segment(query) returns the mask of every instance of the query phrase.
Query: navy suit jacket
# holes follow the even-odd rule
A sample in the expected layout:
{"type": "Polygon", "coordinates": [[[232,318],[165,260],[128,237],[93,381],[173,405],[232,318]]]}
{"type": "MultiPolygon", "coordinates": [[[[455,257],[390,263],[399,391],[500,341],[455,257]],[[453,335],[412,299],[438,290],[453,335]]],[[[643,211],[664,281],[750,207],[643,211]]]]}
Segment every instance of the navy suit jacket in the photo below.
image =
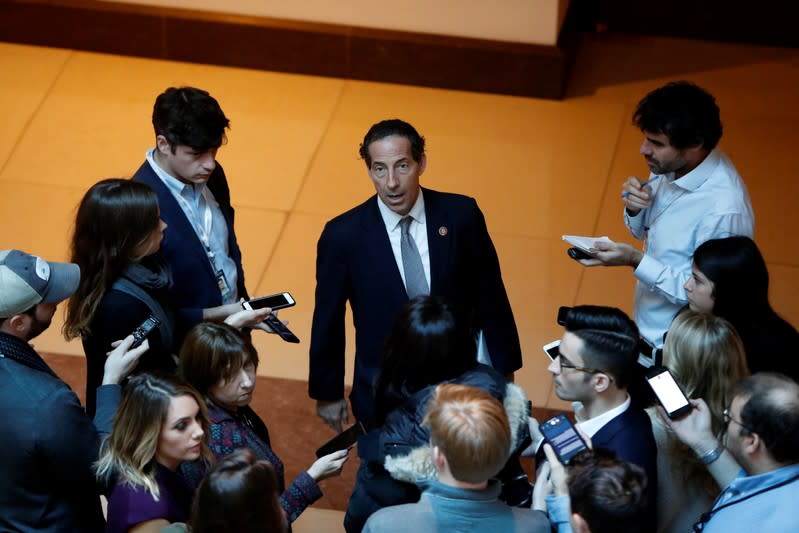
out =
{"type": "Polygon", "coordinates": [[[657,485],[657,447],[653,432],[650,418],[645,411],[631,406],[625,412],[609,421],[591,439],[594,447],[606,448],[615,452],[619,458],[642,467],[647,475],[647,486],[646,490],[650,511],[647,517],[651,518],[649,525],[654,532],[656,513],[657,485]]]}
{"type": "MultiPolygon", "coordinates": [[[[176,333],[176,340],[182,337],[187,329],[201,320],[203,309],[222,305],[222,296],[204,247],[174,196],[146,160],[133,176],[132,180],[147,184],[157,192],[161,218],[168,225],[161,246],[161,254],[172,269],[173,283],[170,293],[172,303],[176,306],[181,325],[176,333]]],[[[224,171],[219,163],[209,178],[207,185],[220,207],[226,221],[228,230],[228,246],[230,256],[236,264],[238,275],[237,289],[239,297],[248,298],[244,283],[244,275],[241,262],[241,254],[237,241],[234,228],[234,211],[230,202],[230,194],[224,171]]]]}
{"type": "MultiPolygon", "coordinates": [[[[318,242],[316,271],[317,282],[310,349],[309,394],[316,400],[336,400],[344,397],[345,351],[345,308],[349,300],[356,332],[356,359],[351,398],[353,413],[358,420],[371,421],[373,406],[373,383],[377,373],[384,343],[398,313],[409,301],[375,197],[373,196],[364,203],[328,222],[318,242]]],[[[483,330],[493,366],[501,373],[508,374],[520,368],[522,364],[518,333],[502,279],[497,255],[487,230],[483,215],[473,198],[423,189],[431,271],[431,294],[445,297],[470,319],[474,328],[483,330]]]]}

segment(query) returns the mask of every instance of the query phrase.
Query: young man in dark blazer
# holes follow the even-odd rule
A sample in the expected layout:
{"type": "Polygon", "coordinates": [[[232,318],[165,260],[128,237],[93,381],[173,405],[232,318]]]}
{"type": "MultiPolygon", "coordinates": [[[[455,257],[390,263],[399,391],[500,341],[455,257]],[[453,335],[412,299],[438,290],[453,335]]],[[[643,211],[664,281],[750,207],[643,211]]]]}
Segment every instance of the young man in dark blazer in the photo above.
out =
{"type": "Polygon", "coordinates": [[[632,404],[628,388],[638,374],[637,362],[640,339],[637,326],[624,312],[615,308],[583,305],[569,309],[562,321],[565,331],[559,347],[559,354],[547,368],[553,375],[556,394],[560,399],[580,403],[574,412],[580,429],[591,438],[593,446],[613,450],[620,459],[642,466],[647,476],[647,494],[654,523],[657,480],[657,449],[649,417],[643,409],[632,404]]]}
{"type": "Polygon", "coordinates": [[[173,282],[171,295],[180,317],[176,347],[190,326],[204,319],[221,320],[240,309],[239,298],[247,298],[240,252],[235,233],[233,209],[225,173],[216,160],[217,149],[223,144],[229,121],[216,100],[206,91],[191,87],[171,87],[158,96],[154,105],[152,120],[156,137],[156,146],[147,152],[146,160],[133,176],[133,180],[147,184],[155,190],[158,196],[161,217],[168,227],[161,245],[161,254],[171,267],[173,282]]]}
{"type": "Polygon", "coordinates": [[[414,295],[429,294],[447,297],[470,322],[480,343],[481,359],[508,376],[522,366],[518,333],[502,279],[497,254],[487,230],[483,215],[473,198],[420,188],[419,179],[426,167],[424,139],[410,124],[394,118],[373,125],[365,136],[360,152],[377,193],[362,204],[328,222],[318,242],[316,302],[313,318],[310,354],[309,394],[317,401],[317,412],[328,425],[339,431],[348,420],[347,404],[344,399],[345,343],[344,323],[346,303],[350,302],[356,331],[356,354],[351,403],[355,418],[367,424],[371,423],[374,381],[377,375],[384,341],[398,312],[414,295]]]}

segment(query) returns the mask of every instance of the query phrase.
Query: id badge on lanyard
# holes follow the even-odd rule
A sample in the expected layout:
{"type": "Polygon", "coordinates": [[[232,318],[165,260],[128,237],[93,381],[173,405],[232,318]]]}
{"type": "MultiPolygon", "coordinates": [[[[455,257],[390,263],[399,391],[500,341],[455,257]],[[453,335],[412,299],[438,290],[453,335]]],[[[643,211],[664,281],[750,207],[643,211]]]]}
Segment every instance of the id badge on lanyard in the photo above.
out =
{"type": "Polygon", "coordinates": [[[221,268],[217,269],[213,258],[213,254],[207,249],[211,261],[211,265],[215,272],[215,278],[221,294],[223,302],[230,300],[232,297],[232,289],[223,270],[221,268]]]}
{"type": "Polygon", "coordinates": [[[180,196],[177,197],[187,208],[192,214],[197,223],[193,224],[196,232],[204,247],[222,297],[223,302],[232,299],[233,290],[222,268],[217,267],[214,254],[210,247],[210,239],[213,222],[213,218],[211,210],[211,201],[207,194],[207,188],[202,188],[201,197],[205,200],[205,208],[203,212],[202,222],[196,216],[194,210],[186,200],[180,196]]]}

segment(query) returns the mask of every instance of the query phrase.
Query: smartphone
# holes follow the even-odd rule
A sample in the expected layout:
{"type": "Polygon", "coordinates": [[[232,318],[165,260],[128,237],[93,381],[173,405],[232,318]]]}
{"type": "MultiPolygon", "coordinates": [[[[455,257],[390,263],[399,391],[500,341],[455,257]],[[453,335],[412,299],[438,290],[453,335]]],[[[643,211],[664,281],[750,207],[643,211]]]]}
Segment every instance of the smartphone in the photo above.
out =
{"type": "Polygon", "coordinates": [[[132,334],[135,340],[129,349],[134,349],[141,345],[143,342],[152,331],[160,325],[160,320],[151,315],[139,326],[134,330],[132,334]]]}
{"type": "Polygon", "coordinates": [[[543,346],[544,353],[546,353],[550,360],[553,360],[559,356],[559,347],[562,340],[558,339],[547,344],[543,346]]]}
{"type": "Polygon", "coordinates": [[[671,373],[666,367],[654,367],[647,372],[646,378],[658,401],[664,409],[670,419],[676,419],[691,411],[692,405],[681,389],[671,373]]]}
{"type": "Polygon", "coordinates": [[[595,259],[594,256],[576,247],[571,247],[567,249],[567,254],[573,259],[578,261],[584,259],[595,259]]]}
{"type": "Polygon", "coordinates": [[[284,292],[245,301],[242,305],[245,309],[252,310],[266,308],[270,308],[274,311],[280,309],[294,306],[296,302],[288,292],[284,292]]]}
{"type": "Polygon", "coordinates": [[[319,458],[332,453],[336,451],[350,448],[356,443],[358,438],[366,433],[363,426],[359,421],[356,424],[345,430],[323,445],[316,451],[316,456],[319,458]]]}
{"type": "Polygon", "coordinates": [[[263,321],[273,329],[284,341],[292,343],[299,343],[300,341],[298,337],[292,332],[288,328],[278,317],[270,314],[263,321]]]}
{"type": "Polygon", "coordinates": [[[579,434],[574,426],[568,418],[564,414],[560,414],[547,420],[540,424],[539,428],[545,439],[552,447],[560,461],[565,465],[579,452],[588,448],[586,443],[579,434]]]}

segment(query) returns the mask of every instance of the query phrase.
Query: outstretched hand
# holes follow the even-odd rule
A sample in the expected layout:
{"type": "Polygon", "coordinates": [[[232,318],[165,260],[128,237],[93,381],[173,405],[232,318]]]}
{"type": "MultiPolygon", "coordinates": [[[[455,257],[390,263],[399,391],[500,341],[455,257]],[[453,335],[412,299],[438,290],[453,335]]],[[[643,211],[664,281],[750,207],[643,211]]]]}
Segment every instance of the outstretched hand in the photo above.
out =
{"type": "Polygon", "coordinates": [[[349,449],[343,449],[324,456],[316,460],[308,470],[308,474],[317,482],[340,474],[344,464],[348,459],[349,449]]]}
{"type": "Polygon", "coordinates": [[[617,242],[610,242],[596,241],[593,247],[598,251],[593,254],[593,259],[585,259],[579,261],[586,266],[596,266],[600,265],[609,266],[630,266],[636,269],[643,257],[643,253],[629,244],[617,242]]]}
{"type": "Polygon", "coordinates": [[[239,309],[225,318],[224,322],[238,329],[246,327],[254,328],[259,326],[268,315],[272,312],[270,308],[262,308],[260,309],[251,310],[245,309],[239,309]]]}
{"type": "Polygon", "coordinates": [[[678,419],[671,420],[662,407],[658,407],[658,412],[662,419],[682,442],[694,450],[699,456],[717,447],[718,442],[712,431],[712,419],[709,407],[702,399],[689,400],[693,407],[691,411],[678,419]]]}
{"type": "Polygon", "coordinates": [[[134,341],[133,335],[129,335],[123,340],[118,340],[112,343],[113,350],[107,353],[107,358],[104,366],[103,385],[114,384],[118,384],[133,371],[141,355],[149,349],[149,342],[145,339],[141,345],[133,349],[130,348],[134,341]]]}

